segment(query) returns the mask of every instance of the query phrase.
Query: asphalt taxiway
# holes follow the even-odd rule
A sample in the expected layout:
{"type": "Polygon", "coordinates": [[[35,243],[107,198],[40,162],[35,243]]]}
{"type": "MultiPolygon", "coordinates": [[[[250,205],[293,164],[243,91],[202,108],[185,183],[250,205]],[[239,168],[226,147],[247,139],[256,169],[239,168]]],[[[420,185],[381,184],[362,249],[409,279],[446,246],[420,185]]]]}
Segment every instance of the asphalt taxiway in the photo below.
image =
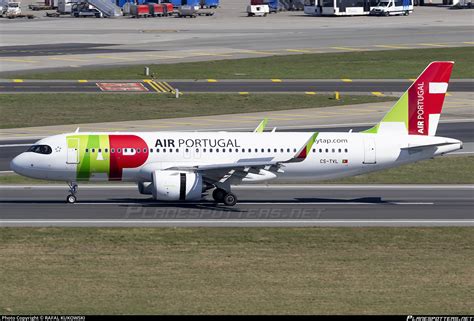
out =
{"type": "Polygon", "coordinates": [[[184,203],[168,202],[157,202],[146,195],[140,195],[135,186],[125,185],[112,186],[84,185],[79,188],[78,203],[71,205],[64,201],[68,188],[60,186],[0,186],[0,226],[474,226],[474,187],[469,185],[428,185],[414,186],[392,185],[338,185],[300,185],[242,186],[233,189],[240,201],[234,208],[218,205],[211,200],[184,203]]]}
{"type": "MultiPolygon", "coordinates": [[[[162,80],[152,83],[139,80],[124,81],[110,80],[41,81],[23,80],[6,80],[0,81],[0,93],[98,93],[104,91],[103,82],[107,85],[112,84],[141,84],[139,92],[136,87],[129,87],[128,92],[138,93],[152,93],[174,91],[177,87],[181,92],[194,93],[203,93],[207,92],[218,93],[233,93],[242,92],[255,93],[300,92],[298,93],[313,92],[319,93],[339,91],[345,93],[381,93],[404,92],[412,82],[408,79],[404,80],[360,80],[356,79],[344,80],[284,80],[280,79],[256,80],[211,80],[191,80],[162,80]]],[[[472,92],[474,88],[474,82],[470,79],[463,80],[455,79],[450,82],[449,91],[454,92],[472,92]]],[[[120,86],[116,91],[127,92],[127,87],[120,86]]],[[[107,91],[114,91],[113,87],[112,89],[107,91]]]]}

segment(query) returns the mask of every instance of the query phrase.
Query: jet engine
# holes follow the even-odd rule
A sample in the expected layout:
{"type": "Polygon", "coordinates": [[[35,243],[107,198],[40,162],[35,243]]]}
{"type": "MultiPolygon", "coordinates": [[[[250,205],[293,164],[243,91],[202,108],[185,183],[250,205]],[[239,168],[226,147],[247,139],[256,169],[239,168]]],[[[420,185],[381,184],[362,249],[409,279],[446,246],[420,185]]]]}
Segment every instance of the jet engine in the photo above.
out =
{"type": "MultiPolygon", "coordinates": [[[[201,174],[192,172],[168,171],[158,170],[153,172],[152,177],[153,180],[151,190],[154,199],[164,201],[179,201],[200,200],[204,189],[203,179],[201,174]]],[[[143,191],[146,192],[145,185],[143,191]]]]}

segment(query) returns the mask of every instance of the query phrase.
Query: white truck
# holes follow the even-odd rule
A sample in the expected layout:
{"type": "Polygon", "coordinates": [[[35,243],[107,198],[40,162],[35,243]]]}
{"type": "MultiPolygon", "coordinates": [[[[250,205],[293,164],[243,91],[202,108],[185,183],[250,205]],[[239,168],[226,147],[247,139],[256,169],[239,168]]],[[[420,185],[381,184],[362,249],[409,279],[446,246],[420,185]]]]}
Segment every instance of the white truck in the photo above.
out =
{"type": "Polygon", "coordinates": [[[269,4],[263,4],[261,5],[248,5],[247,8],[247,14],[249,17],[254,16],[265,16],[270,13],[270,9],[268,5],[269,4]]]}
{"type": "Polygon", "coordinates": [[[380,0],[375,6],[371,7],[370,15],[375,15],[384,16],[395,15],[407,15],[413,12],[413,0],[380,0]]]}

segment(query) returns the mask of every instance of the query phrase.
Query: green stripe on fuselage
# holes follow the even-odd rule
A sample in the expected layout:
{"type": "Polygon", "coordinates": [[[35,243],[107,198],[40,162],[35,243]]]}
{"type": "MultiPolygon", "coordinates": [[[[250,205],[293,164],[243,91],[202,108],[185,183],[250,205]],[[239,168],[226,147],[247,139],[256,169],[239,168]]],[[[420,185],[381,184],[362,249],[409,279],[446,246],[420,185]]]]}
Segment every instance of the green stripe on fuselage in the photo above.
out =
{"type": "Polygon", "coordinates": [[[79,139],[79,163],[77,166],[77,180],[88,180],[91,178],[91,174],[96,173],[105,173],[108,177],[110,166],[110,152],[109,139],[108,135],[74,135],[67,138],[75,138],[79,139]],[[88,152],[85,152],[87,148],[88,152]]]}

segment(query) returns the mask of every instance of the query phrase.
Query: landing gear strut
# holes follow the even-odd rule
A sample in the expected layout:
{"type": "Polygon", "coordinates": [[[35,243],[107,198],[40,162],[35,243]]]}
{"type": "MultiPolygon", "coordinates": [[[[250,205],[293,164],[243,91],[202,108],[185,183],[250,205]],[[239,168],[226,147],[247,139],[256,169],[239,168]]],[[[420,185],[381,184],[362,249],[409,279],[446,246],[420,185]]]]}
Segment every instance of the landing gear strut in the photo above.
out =
{"type": "Polygon", "coordinates": [[[221,188],[217,188],[213,191],[212,195],[214,199],[217,203],[221,203],[221,202],[228,206],[234,206],[237,202],[237,197],[232,193],[225,190],[221,188]]]}
{"type": "Polygon", "coordinates": [[[68,195],[66,199],[67,203],[71,204],[75,203],[77,199],[76,196],[77,191],[78,187],[78,185],[74,182],[70,182],[72,183],[68,183],[69,189],[70,194],[68,195]]]}

